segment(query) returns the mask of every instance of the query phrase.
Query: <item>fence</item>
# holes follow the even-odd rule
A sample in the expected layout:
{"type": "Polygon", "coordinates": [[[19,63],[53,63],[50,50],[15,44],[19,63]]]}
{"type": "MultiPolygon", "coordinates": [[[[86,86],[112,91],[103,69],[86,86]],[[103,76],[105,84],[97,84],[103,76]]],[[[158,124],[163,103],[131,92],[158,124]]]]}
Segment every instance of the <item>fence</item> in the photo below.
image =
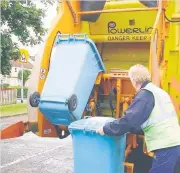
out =
{"type": "Polygon", "coordinates": [[[1,87],[0,92],[0,105],[2,105],[15,104],[17,101],[17,89],[14,88],[10,89],[12,88],[8,88],[2,89],[1,87]]]}

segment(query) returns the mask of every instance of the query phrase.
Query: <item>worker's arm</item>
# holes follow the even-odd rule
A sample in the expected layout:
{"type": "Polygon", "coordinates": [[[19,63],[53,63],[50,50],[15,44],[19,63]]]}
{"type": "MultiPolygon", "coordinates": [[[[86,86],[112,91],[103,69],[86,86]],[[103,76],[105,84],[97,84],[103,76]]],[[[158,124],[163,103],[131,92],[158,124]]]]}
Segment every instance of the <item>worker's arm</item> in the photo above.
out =
{"type": "Polygon", "coordinates": [[[103,128],[104,133],[108,135],[112,135],[114,136],[121,135],[127,132],[137,133],[137,132],[141,130],[141,126],[148,118],[152,111],[154,107],[154,98],[153,94],[149,91],[145,90],[141,90],[137,95],[132,103],[125,112],[125,115],[121,118],[114,121],[106,124],[103,128]]]}

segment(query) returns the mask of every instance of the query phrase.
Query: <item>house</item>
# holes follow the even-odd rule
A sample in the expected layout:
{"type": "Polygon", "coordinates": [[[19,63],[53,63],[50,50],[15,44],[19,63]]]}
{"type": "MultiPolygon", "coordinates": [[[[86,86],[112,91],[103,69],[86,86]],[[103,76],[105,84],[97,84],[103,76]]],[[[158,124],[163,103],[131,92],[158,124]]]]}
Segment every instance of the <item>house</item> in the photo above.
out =
{"type": "MultiPolygon", "coordinates": [[[[11,74],[7,76],[3,76],[2,79],[2,83],[6,83],[10,85],[11,86],[21,86],[21,80],[18,79],[18,74],[20,70],[21,72],[22,68],[22,64],[20,63],[18,62],[20,61],[11,60],[10,63],[11,61],[11,66],[12,66],[11,70],[11,74]]],[[[23,66],[23,70],[26,70],[32,71],[34,61],[34,57],[30,57],[28,63],[24,63],[23,66]]],[[[28,85],[27,81],[25,85],[28,86],[28,85]]]]}

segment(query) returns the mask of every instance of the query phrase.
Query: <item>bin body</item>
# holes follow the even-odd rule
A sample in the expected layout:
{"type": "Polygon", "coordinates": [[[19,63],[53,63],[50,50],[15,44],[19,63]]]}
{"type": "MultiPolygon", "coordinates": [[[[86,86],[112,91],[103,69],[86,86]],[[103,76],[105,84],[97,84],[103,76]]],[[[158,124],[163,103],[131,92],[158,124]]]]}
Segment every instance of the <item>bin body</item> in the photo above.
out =
{"type": "Polygon", "coordinates": [[[106,135],[102,136],[98,134],[95,132],[97,128],[101,127],[107,122],[113,121],[114,119],[113,118],[103,117],[95,117],[93,118],[85,119],[77,121],[73,123],[69,126],[69,129],[73,139],[73,144],[74,166],[74,173],[124,173],[124,166],[126,139],[126,135],[118,136],[115,137],[106,135]]]}
{"type": "Polygon", "coordinates": [[[99,73],[105,71],[104,65],[96,47],[93,41],[85,37],[80,38],[82,39],[77,39],[75,35],[71,38],[70,36],[63,40],[60,35],[58,42],[52,55],[51,58],[50,68],[42,91],[39,106],[41,112],[52,124],[57,125],[64,125],[68,126],[72,122],[81,119],[84,109],[86,106],[88,99],[93,88],[97,77],[99,73]],[[68,101],[74,94],[77,98],[76,103],[77,107],[73,110],[70,110],[68,106],[68,101]]]}

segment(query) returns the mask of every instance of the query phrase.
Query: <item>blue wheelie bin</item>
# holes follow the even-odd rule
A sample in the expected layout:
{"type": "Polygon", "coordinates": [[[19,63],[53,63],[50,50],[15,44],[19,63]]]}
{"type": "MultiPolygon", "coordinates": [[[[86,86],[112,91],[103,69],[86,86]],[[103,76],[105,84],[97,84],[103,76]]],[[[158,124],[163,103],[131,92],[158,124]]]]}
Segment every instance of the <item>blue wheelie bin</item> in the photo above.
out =
{"type": "Polygon", "coordinates": [[[56,125],[63,125],[67,126],[74,121],[81,119],[83,112],[95,83],[98,74],[105,71],[105,68],[97,48],[94,42],[87,37],[87,36],[83,34],[71,36],[69,35],[61,35],[61,34],[57,37],[56,46],[51,56],[51,60],[48,73],[46,79],[40,98],[40,102],[38,106],[41,112],[51,124],[56,125]]]}
{"type": "Polygon", "coordinates": [[[114,118],[106,117],[91,117],[93,118],[89,118],[76,121],[70,124],[69,129],[70,132],[72,136],[73,142],[74,167],[74,173],[124,173],[125,150],[126,142],[126,134],[121,136],[106,136],[108,135],[100,136],[102,135],[96,133],[96,129],[97,129],[103,126],[106,122],[110,122],[114,120],[114,118]]]}

